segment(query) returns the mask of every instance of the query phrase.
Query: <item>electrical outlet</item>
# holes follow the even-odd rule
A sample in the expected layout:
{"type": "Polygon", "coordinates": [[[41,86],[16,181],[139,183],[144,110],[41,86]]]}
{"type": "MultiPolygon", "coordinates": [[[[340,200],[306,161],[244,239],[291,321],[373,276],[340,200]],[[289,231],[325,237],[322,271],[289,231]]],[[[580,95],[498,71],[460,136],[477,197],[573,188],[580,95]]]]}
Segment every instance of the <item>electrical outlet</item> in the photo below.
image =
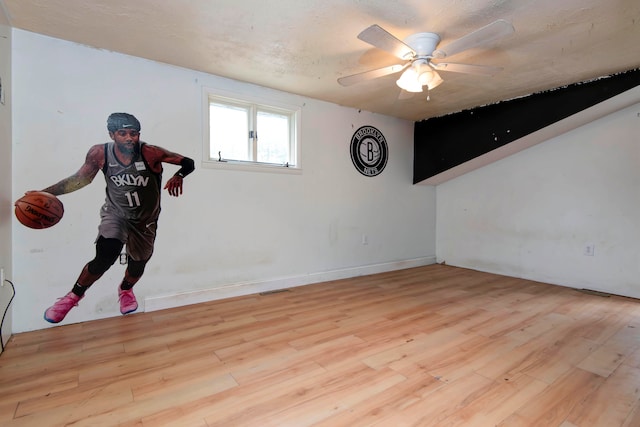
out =
{"type": "Polygon", "coordinates": [[[584,255],[587,256],[594,256],[595,254],[595,246],[593,243],[589,243],[585,246],[584,251],[584,255]]]}

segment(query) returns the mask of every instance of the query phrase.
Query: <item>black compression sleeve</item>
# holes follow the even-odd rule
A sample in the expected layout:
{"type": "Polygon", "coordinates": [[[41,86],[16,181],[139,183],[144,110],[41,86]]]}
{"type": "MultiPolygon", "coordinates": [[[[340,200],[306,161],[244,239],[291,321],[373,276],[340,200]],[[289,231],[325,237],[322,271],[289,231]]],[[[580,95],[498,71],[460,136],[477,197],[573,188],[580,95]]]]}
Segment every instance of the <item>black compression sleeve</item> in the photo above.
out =
{"type": "Polygon", "coordinates": [[[195,164],[193,160],[187,157],[183,157],[180,164],[181,168],[173,175],[177,176],[184,177],[186,176],[195,170],[195,164]]]}

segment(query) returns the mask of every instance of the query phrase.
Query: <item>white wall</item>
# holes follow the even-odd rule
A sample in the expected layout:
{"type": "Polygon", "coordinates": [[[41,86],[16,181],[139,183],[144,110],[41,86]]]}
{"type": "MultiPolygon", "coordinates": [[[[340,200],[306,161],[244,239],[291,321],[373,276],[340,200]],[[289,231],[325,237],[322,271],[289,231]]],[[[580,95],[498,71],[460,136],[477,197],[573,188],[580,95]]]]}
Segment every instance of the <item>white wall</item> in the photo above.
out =
{"type": "MultiPolygon", "coordinates": [[[[106,118],[113,111],[133,112],[142,122],[142,139],[194,158],[199,169],[185,180],[185,193],[179,200],[164,195],[156,251],[136,291],[140,301],[156,308],[266,289],[435,262],[435,188],[412,185],[413,123],[287,94],[210,75],[91,48],[15,29],[13,36],[13,199],[27,190],[43,188],[78,170],[90,145],[107,141],[106,118]],[[302,175],[291,175],[201,168],[202,136],[202,86],[235,91],[302,105],[302,175]],[[353,132],[362,125],[376,126],[385,136],[389,145],[389,161],[383,174],[370,179],[359,174],[350,161],[349,144],[353,132]],[[362,234],[368,235],[368,245],[362,245],[362,234]]],[[[14,309],[14,332],[45,328],[42,312],[59,297],[69,291],[83,265],[92,258],[99,208],[104,198],[104,182],[100,173],[89,187],[61,197],[66,211],[61,223],[47,230],[30,230],[13,220],[13,276],[19,290],[14,309]]],[[[91,288],[83,302],[67,316],[66,323],[119,315],[116,289],[124,269],[117,264],[91,288]]],[[[165,169],[165,181],[177,169],[169,165],[165,169]]]]}
{"type": "Polygon", "coordinates": [[[640,138],[640,103],[602,118],[495,163],[445,183],[437,187],[437,260],[448,264],[573,287],[591,289],[640,298],[640,138]],[[588,244],[595,245],[594,256],[585,256],[584,251],[588,244]]]}
{"type": "MultiPolygon", "coordinates": [[[[11,173],[12,169],[11,160],[12,155],[11,142],[11,28],[0,24],[0,76],[3,94],[0,100],[0,266],[3,270],[5,279],[11,280],[12,276],[11,267],[11,227],[13,212],[11,185],[11,173]]],[[[0,316],[4,313],[10,301],[12,291],[8,283],[0,283],[0,316]]],[[[12,333],[12,311],[8,310],[2,329],[2,339],[5,344],[12,333]]]]}

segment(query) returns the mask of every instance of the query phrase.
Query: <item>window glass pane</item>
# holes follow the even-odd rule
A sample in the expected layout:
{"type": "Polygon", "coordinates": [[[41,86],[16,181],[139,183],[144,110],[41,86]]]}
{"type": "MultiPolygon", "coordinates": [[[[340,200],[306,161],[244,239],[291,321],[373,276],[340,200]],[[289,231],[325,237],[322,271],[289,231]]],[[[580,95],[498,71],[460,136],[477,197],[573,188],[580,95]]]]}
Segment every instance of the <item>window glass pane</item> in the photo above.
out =
{"type": "Polygon", "coordinates": [[[260,162],[282,164],[289,162],[290,140],[290,120],[289,115],[263,111],[258,111],[257,116],[257,131],[258,135],[257,154],[257,161],[260,162]]]}
{"type": "Polygon", "coordinates": [[[249,113],[247,109],[239,106],[225,105],[210,103],[210,158],[218,160],[220,151],[222,159],[245,160],[252,160],[250,156],[250,149],[248,137],[249,131],[249,113]]]}
{"type": "Polygon", "coordinates": [[[259,103],[252,97],[231,98],[226,94],[218,94],[207,91],[208,97],[206,106],[209,110],[209,118],[205,132],[205,148],[206,164],[235,168],[254,167],[258,169],[282,169],[282,166],[293,169],[299,169],[297,156],[299,152],[297,137],[297,129],[300,119],[300,108],[294,105],[277,103],[273,105],[261,99],[259,103]]]}

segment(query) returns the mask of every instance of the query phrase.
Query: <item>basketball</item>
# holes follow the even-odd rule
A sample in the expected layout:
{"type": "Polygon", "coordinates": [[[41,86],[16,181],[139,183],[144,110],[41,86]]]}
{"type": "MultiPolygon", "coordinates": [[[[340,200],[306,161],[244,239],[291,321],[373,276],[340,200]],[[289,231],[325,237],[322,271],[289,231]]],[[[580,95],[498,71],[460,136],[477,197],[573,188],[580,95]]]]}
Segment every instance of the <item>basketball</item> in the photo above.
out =
{"type": "Polygon", "coordinates": [[[48,228],[58,223],[62,217],[64,212],[64,208],[62,202],[55,196],[49,193],[40,191],[34,191],[26,194],[15,202],[15,214],[17,219],[24,225],[33,229],[41,229],[48,228]]]}

